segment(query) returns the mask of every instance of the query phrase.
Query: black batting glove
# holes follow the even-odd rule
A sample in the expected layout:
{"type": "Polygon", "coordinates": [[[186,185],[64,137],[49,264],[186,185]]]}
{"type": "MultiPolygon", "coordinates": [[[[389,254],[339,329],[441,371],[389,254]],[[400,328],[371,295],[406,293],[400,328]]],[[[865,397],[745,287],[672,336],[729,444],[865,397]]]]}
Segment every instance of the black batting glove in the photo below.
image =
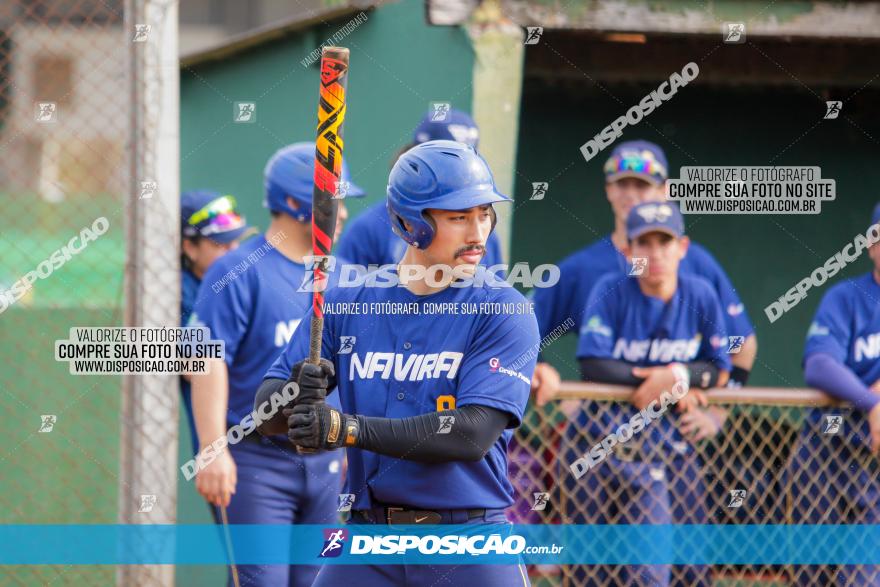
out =
{"type": "Polygon", "coordinates": [[[315,403],[324,401],[328,390],[336,387],[335,366],[329,359],[321,358],[320,365],[314,365],[304,360],[297,363],[293,366],[288,382],[296,383],[299,387],[299,394],[292,404],[294,405],[315,403]]]}
{"type": "Polygon", "coordinates": [[[283,413],[288,419],[288,438],[295,445],[302,448],[321,450],[331,450],[343,447],[356,446],[359,433],[359,423],[355,417],[343,413],[329,406],[325,402],[321,401],[317,403],[295,405],[292,409],[285,409],[283,413]]]}

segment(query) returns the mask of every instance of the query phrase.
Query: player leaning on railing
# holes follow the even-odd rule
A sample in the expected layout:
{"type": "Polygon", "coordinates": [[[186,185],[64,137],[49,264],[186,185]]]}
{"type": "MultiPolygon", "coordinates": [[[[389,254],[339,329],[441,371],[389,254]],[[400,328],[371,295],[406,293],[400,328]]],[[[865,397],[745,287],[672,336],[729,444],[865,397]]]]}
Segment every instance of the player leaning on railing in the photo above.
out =
{"type": "MultiPolygon", "coordinates": [[[[559,262],[560,280],[554,286],[535,290],[534,299],[540,334],[544,337],[571,316],[580,327],[588,317],[583,314],[584,305],[598,280],[609,273],[624,279],[633,267],[626,254],[627,242],[626,223],[631,207],[641,203],[666,201],[669,165],[662,147],[648,141],[637,140],[624,142],[615,147],[604,166],[605,193],[614,216],[614,229],[612,233],[580,249],[559,262]]],[[[747,312],[731,281],[719,263],[705,247],[691,241],[679,265],[680,274],[701,276],[708,281],[721,301],[727,335],[740,337],[741,345],[731,359],[732,366],[729,385],[737,388],[746,384],[757,353],[757,339],[747,312]]],[[[539,406],[551,398],[557,385],[541,385],[538,394],[539,406]]],[[[540,361],[536,368],[536,377],[552,380],[553,367],[540,361]]],[[[723,418],[724,414],[719,410],[715,415],[723,418]]]]}
{"type": "MultiPolygon", "coordinates": [[[[642,203],[630,210],[626,226],[628,256],[647,258],[647,265],[638,279],[609,274],[595,285],[586,304],[577,353],[584,380],[635,386],[629,405],[586,401],[565,434],[562,462],[567,466],[582,458],[577,475],[564,475],[563,485],[567,495],[564,520],[571,523],[630,523],[635,524],[706,523],[705,491],[700,463],[692,445],[678,427],[672,409],[666,410],[670,390],[678,400],[674,408],[685,417],[707,402],[699,389],[725,385],[731,368],[726,343],[723,307],[711,285],[701,277],[679,274],[679,265],[689,246],[679,208],[672,203],[642,203]],[[600,442],[611,433],[615,433],[616,447],[600,442]]],[[[631,566],[598,568],[593,571],[617,584],[685,585],[709,585],[708,567],[631,566]]],[[[574,574],[585,576],[582,566],[574,574]]]]}
{"type": "MultiPolygon", "coordinates": [[[[793,522],[815,524],[880,524],[880,463],[875,455],[880,449],[880,243],[874,243],[868,250],[873,266],[870,272],[837,284],[825,294],[807,333],[804,354],[804,376],[807,384],[852,405],[855,409],[818,408],[809,411],[791,466],[791,478],[794,490],[793,522]]],[[[799,584],[827,585],[836,584],[858,585],[877,584],[877,567],[843,567],[837,574],[826,567],[803,567],[796,574],[799,584]]],[[[880,230],[880,203],[874,209],[872,220],[874,235],[880,230]]]]}

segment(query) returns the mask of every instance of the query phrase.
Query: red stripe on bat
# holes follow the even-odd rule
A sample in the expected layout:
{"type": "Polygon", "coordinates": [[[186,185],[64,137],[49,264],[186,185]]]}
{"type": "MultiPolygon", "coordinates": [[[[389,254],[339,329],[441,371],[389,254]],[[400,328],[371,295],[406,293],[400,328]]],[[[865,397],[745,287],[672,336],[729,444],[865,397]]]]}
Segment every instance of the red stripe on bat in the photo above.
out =
{"type": "Polygon", "coordinates": [[[332,239],[319,227],[313,224],[313,249],[316,249],[315,244],[319,244],[323,247],[323,251],[314,251],[320,254],[328,254],[332,244],[332,239]]]}
{"type": "Polygon", "coordinates": [[[313,309],[314,315],[318,318],[323,318],[323,295],[316,292],[313,298],[313,309]]]}
{"type": "MultiPolygon", "coordinates": [[[[339,181],[339,176],[332,170],[328,169],[322,165],[315,165],[314,181],[314,185],[320,190],[334,195],[336,191],[336,182],[339,181]]],[[[335,167],[335,159],[339,159],[331,156],[328,162],[335,167]]]]}

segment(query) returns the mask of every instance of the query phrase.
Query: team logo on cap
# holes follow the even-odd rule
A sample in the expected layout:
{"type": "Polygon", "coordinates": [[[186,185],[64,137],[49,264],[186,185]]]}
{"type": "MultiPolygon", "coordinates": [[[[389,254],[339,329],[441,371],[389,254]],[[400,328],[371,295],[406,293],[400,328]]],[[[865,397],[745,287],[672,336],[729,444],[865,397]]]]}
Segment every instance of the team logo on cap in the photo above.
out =
{"type": "Polygon", "coordinates": [[[447,128],[455,141],[473,146],[477,143],[479,136],[479,132],[477,128],[458,124],[449,124],[447,128]]]}
{"type": "Polygon", "coordinates": [[[653,205],[644,206],[638,209],[637,212],[646,222],[664,222],[672,216],[672,208],[667,204],[659,204],[653,205]]]}
{"type": "Polygon", "coordinates": [[[348,537],[348,531],[345,529],[323,529],[325,540],[319,558],[325,558],[338,557],[342,554],[344,542],[348,537]]]}

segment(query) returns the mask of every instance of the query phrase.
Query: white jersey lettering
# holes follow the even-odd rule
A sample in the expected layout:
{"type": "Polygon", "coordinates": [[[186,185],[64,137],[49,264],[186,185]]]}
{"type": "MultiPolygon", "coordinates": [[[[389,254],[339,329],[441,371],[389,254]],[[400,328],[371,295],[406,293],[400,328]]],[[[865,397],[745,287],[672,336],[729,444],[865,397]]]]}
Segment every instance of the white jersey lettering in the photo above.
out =
{"type": "Polygon", "coordinates": [[[362,356],[360,353],[352,353],[349,371],[349,380],[379,378],[383,380],[393,379],[397,381],[417,381],[427,379],[439,379],[444,377],[448,379],[454,379],[457,375],[463,356],[460,352],[447,351],[422,355],[417,354],[384,353],[371,351],[362,356]]]}
{"type": "Polygon", "coordinates": [[[301,319],[295,319],[285,322],[278,322],[276,325],[274,343],[276,347],[285,347],[301,321],[301,319]]]}

